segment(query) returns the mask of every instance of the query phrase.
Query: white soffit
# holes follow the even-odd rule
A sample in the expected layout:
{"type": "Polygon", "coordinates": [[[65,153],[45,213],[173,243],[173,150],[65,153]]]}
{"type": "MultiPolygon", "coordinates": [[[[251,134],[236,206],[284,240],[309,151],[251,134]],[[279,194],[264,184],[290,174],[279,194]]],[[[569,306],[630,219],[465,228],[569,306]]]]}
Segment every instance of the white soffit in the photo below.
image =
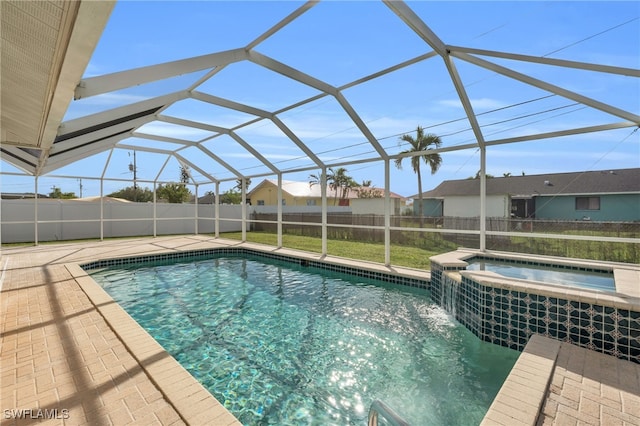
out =
{"type": "MultiPolygon", "coordinates": [[[[77,85],[81,78],[104,29],[114,5],[115,1],[20,1],[4,0],[0,2],[1,18],[1,42],[0,97],[1,101],[0,142],[3,148],[10,146],[21,148],[32,158],[20,164],[31,173],[36,173],[41,159],[46,158],[77,85]]],[[[3,149],[3,157],[11,154],[3,149]]]]}

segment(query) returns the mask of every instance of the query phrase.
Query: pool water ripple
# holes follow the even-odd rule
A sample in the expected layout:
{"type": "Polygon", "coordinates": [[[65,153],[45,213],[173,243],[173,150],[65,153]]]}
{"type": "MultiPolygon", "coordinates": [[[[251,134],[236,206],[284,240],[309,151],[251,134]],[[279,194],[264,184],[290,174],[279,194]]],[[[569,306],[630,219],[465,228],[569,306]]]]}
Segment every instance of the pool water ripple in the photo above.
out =
{"type": "Polygon", "coordinates": [[[382,399],[414,425],[479,424],[518,356],[518,352],[480,341],[430,300],[428,292],[284,263],[231,256],[203,261],[103,270],[92,275],[113,298],[245,425],[365,425],[368,407],[374,399],[382,399]]]}

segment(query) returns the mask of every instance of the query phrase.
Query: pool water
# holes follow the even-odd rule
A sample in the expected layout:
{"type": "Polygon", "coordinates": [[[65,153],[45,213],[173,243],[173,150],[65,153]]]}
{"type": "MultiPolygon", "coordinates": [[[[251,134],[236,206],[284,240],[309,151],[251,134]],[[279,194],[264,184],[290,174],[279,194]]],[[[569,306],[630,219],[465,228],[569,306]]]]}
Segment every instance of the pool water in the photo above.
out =
{"type": "Polygon", "coordinates": [[[510,262],[502,262],[498,260],[487,260],[475,259],[470,261],[467,270],[480,270],[491,271],[509,277],[536,281],[560,285],[581,287],[598,290],[615,291],[615,284],[613,274],[609,272],[585,271],[563,268],[555,268],[551,266],[521,264],[510,262]]]}
{"type": "Polygon", "coordinates": [[[481,341],[432,302],[427,291],[405,287],[400,288],[381,282],[273,260],[231,256],[201,261],[106,269],[92,274],[94,279],[175,358],[245,425],[364,425],[371,402],[379,398],[413,425],[471,425],[480,423],[520,352],[481,341]]]}

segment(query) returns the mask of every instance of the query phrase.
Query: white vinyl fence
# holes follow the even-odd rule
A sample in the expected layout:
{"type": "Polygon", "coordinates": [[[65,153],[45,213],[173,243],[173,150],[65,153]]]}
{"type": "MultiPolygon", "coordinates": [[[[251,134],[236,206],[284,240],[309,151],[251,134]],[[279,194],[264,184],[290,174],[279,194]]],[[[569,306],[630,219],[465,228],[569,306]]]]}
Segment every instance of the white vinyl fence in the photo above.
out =
{"type": "MultiPolygon", "coordinates": [[[[216,206],[209,204],[197,205],[197,214],[195,204],[180,204],[156,203],[139,203],[105,200],[102,204],[100,200],[93,201],[40,199],[36,202],[32,199],[20,199],[18,200],[2,200],[0,206],[1,232],[0,236],[2,243],[12,243],[136,236],[172,235],[179,234],[211,234],[216,232],[216,206]]],[[[219,205],[219,233],[241,231],[242,210],[240,205],[219,205]]]]}

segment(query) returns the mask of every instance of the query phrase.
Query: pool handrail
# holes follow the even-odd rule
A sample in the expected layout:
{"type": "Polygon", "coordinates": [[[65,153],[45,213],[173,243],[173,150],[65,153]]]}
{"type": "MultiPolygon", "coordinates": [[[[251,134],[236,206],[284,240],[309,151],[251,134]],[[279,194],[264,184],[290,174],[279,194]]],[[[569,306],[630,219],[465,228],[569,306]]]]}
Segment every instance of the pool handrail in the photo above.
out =
{"type": "Polygon", "coordinates": [[[368,419],[368,426],[378,426],[378,417],[379,415],[386,419],[392,426],[410,426],[408,422],[407,422],[402,418],[392,409],[380,400],[374,400],[371,405],[369,410],[368,419]]]}

